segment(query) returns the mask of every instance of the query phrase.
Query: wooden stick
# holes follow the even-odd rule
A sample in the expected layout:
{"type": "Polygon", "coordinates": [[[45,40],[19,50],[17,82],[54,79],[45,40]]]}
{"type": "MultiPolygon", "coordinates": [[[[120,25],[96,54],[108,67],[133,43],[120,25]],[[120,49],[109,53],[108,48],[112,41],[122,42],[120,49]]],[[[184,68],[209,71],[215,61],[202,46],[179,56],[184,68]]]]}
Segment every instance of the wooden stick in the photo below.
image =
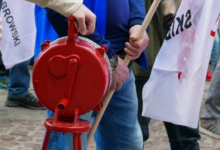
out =
{"type": "Polygon", "coordinates": [[[111,89],[106,96],[103,101],[103,105],[102,109],[98,112],[96,117],[94,121],[90,131],[89,132],[87,139],[87,148],[88,148],[91,141],[97,128],[104,113],[113,95],[115,91],[115,90],[112,91],[111,89]]]}
{"type": "MultiPolygon", "coordinates": [[[[98,113],[95,119],[90,131],[88,135],[87,142],[87,148],[88,148],[91,141],[97,128],[104,113],[113,95],[115,91],[109,91],[107,95],[103,101],[103,106],[102,108],[98,113]]],[[[161,0],[154,0],[153,3],[150,8],[147,14],[147,15],[144,20],[143,23],[136,36],[138,40],[139,39],[142,38],[144,32],[146,32],[146,30],[157,8],[158,7],[161,0]]],[[[130,60],[128,55],[127,54],[124,60],[127,65],[129,64],[130,60]]]]}

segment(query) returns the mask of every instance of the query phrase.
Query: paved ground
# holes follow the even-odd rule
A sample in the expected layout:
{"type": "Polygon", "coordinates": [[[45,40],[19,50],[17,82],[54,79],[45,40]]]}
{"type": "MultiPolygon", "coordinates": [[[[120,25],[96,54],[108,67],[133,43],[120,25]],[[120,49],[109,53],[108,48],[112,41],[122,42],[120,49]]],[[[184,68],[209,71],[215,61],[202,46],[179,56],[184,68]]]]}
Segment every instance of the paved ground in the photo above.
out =
{"type": "MultiPolygon", "coordinates": [[[[0,150],[40,150],[40,146],[42,142],[44,134],[44,128],[43,123],[46,116],[46,112],[37,110],[31,110],[23,108],[9,108],[4,106],[4,102],[7,96],[7,91],[1,89],[0,92],[0,150]]],[[[145,142],[145,146],[144,150],[169,150],[169,142],[166,133],[165,129],[162,122],[154,120],[152,120],[150,124],[150,136],[149,141],[145,142]]],[[[202,138],[199,142],[202,150],[220,150],[220,140],[216,140],[205,135],[201,134],[202,138]]],[[[211,82],[206,82],[206,86],[204,92],[202,109],[201,110],[201,115],[204,110],[204,101],[207,96],[207,92],[211,82]]],[[[93,142],[89,149],[91,150],[95,150],[95,143],[93,142]]],[[[33,87],[31,87],[29,91],[33,92],[33,87]]]]}

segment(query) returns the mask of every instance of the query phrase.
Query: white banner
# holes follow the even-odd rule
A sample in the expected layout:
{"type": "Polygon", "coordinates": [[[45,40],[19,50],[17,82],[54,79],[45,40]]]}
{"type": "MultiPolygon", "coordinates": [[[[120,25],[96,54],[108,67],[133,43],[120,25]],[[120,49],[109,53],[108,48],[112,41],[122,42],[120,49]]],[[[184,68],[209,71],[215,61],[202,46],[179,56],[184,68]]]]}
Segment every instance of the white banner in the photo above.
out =
{"type": "Polygon", "coordinates": [[[210,58],[213,43],[216,29],[217,28],[220,10],[220,0],[183,0],[168,34],[157,57],[149,80],[145,85],[143,89],[143,111],[142,115],[148,117],[180,125],[197,128],[198,124],[199,115],[205,82],[206,75],[210,58]]]}
{"type": "Polygon", "coordinates": [[[36,30],[35,23],[34,10],[35,4],[22,0],[3,0],[1,12],[1,17],[3,21],[3,39],[0,43],[0,49],[2,53],[2,57],[3,61],[4,64],[7,69],[12,67],[15,65],[25,61],[33,57],[34,53],[35,46],[36,30]]]}

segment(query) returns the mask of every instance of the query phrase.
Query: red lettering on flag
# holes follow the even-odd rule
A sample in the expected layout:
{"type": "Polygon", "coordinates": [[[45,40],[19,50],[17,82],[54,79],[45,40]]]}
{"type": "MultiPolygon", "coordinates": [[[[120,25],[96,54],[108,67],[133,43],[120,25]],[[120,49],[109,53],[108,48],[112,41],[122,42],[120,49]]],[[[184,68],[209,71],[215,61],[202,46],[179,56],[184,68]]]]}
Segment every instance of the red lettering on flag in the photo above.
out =
{"type": "Polygon", "coordinates": [[[216,21],[216,23],[217,23],[220,17],[220,12],[216,21]]]}
{"type": "Polygon", "coordinates": [[[180,80],[182,73],[181,71],[179,74],[178,72],[178,79],[180,80]]]}
{"type": "Polygon", "coordinates": [[[210,35],[213,37],[215,37],[216,32],[215,32],[211,30],[210,35]]]}

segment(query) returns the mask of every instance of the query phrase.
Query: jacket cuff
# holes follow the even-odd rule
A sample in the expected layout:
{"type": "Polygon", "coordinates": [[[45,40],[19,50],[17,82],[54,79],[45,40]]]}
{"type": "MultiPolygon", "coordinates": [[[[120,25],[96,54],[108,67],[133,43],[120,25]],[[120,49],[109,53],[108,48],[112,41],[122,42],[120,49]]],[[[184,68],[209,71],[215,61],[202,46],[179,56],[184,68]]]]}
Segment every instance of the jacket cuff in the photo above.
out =
{"type": "MultiPolygon", "coordinates": [[[[129,25],[130,25],[130,28],[134,26],[135,25],[142,25],[143,21],[143,19],[134,19],[136,20],[132,20],[129,25]]],[[[149,29],[149,25],[146,30],[148,33],[149,29]]]]}
{"type": "Polygon", "coordinates": [[[143,18],[139,18],[141,19],[132,19],[129,24],[130,28],[133,26],[139,24],[137,25],[141,25],[143,22],[143,18]]]}
{"type": "Polygon", "coordinates": [[[41,7],[47,7],[52,9],[58,12],[64,16],[67,17],[75,12],[80,6],[83,2],[83,0],[25,0],[31,2],[38,4],[41,7]]]}
{"type": "Polygon", "coordinates": [[[83,0],[49,0],[47,7],[52,9],[58,12],[64,16],[67,17],[75,12],[80,6],[83,2],[83,0]]]}

